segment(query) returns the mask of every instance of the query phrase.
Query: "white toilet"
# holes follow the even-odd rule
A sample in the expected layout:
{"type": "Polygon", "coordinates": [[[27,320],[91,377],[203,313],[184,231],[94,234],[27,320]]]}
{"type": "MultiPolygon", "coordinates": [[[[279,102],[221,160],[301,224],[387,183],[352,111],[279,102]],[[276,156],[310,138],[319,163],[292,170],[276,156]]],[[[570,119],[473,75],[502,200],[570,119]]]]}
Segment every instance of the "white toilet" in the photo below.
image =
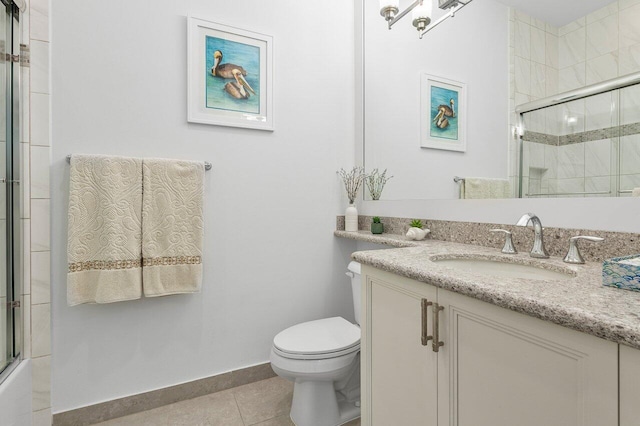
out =
{"type": "MultiPolygon", "coordinates": [[[[334,317],[297,324],[284,330],[274,337],[270,358],[272,367],[279,376],[294,382],[293,400],[290,417],[297,426],[335,426],[343,424],[360,416],[360,328],[341,317],[334,317]]],[[[347,275],[351,277],[355,317],[356,323],[360,323],[360,303],[361,295],[360,264],[356,262],[350,262],[347,275]]]]}

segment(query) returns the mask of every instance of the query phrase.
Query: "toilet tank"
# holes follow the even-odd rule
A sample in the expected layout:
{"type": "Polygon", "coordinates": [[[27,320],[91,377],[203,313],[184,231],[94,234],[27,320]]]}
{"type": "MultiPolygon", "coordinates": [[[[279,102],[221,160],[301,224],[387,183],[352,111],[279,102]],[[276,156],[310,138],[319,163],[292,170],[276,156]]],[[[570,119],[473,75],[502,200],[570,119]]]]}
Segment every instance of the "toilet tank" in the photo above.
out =
{"type": "Polygon", "coordinates": [[[355,261],[351,261],[348,266],[349,272],[345,273],[351,278],[351,283],[353,296],[354,312],[355,320],[358,325],[360,324],[361,300],[361,264],[355,261]]]}

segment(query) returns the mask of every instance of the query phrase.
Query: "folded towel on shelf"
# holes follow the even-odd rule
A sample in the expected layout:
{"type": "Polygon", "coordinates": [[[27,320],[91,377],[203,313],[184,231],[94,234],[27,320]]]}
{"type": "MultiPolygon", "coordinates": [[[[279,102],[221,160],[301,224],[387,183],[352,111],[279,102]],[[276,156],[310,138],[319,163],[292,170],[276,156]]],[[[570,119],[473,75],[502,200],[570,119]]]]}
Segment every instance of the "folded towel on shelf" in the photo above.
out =
{"type": "Polygon", "coordinates": [[[640,197],[640,187],[635,187],[637,188],[633,188],[632,191],[631,196],[634,197],[640,197]]]}
{"type": "Polygon", "coordinates": [[[107,156],[73,155],[71,159],[68,223],[68,256],[67,301],[70,306],[86,303],[107,303],[141,298],[142,284],[141,255],[142,173],[142,161],[138,159],[107,156]]]}
{"type": "Polygon", "coordinates": [[[468,177],[460,182],[460,199],[488,199],[511,198],[511,193],[510,185],[508,179],[488,178],[478,178],[468,177]]]}
{"type": "Polygon", "coordinates": [[[151,297],[183,293],[192,293],[200,291],[202,279],[203,205],[204,193],[204,162],[158,159],[143,159],[143,166],[142,248],[143,264],[143,289],[145,297],[151,297]]]}

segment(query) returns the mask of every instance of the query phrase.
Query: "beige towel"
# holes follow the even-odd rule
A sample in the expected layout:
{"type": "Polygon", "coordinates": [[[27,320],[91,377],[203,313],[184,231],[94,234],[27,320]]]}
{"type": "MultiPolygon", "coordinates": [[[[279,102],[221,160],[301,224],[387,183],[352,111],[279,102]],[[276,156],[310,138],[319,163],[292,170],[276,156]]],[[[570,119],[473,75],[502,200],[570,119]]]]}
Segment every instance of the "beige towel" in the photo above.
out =
{"type": "Polygon", "coordinates": [[[102,156],[74,155],[71,159],[68,223],[68,256],[67,301],[70,306],[85,303],[107,303],[140,298],[142,285],[141,256],[142,169],[142,161],[138,159],[102,156]]]}
{"type": "Polygon", "coordinates": [[[509,198],[511,197],[509,179],[485,178],[465,178],[460,187],[460,199],[490,199],[509,198]]]}
{"type": "Polygon", "coordinates": [[[640,187],[635,187],[637,188],[633,188],[632,191],[631,196],[634,197],[640,197],[640,187]]]}
{"type": "Polygon", "coordinates": [[[183,293],[192,293],[200,291],[202,279],[203,204],[204,190],[204,163],[200,162],[158,159],[143,159],[143,218],[142,222],[143,288],[145,296],[150,297],[183,293]]]}

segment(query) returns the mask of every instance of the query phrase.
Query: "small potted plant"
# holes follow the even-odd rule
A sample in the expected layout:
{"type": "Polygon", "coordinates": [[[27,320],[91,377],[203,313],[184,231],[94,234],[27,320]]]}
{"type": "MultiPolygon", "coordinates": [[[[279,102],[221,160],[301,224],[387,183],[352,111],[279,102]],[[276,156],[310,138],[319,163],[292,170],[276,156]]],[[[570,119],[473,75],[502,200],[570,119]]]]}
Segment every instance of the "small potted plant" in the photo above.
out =
{"type": "Polygon", "coordinates": [[[371,229],[372,234],[382,234],[384,229],[383,224],[380,220],[380,217],[376,216],[372,218],[371,229]]]}
{"type": "Polygon", "coordinates": [[[410,227],[406,235],[408,239],[413,240],[420,240],[424,239],[426,235],[431,231],[427,229],[423,229],[423,224],[421,220],[415,219],[410,222],[410,227]]]}

